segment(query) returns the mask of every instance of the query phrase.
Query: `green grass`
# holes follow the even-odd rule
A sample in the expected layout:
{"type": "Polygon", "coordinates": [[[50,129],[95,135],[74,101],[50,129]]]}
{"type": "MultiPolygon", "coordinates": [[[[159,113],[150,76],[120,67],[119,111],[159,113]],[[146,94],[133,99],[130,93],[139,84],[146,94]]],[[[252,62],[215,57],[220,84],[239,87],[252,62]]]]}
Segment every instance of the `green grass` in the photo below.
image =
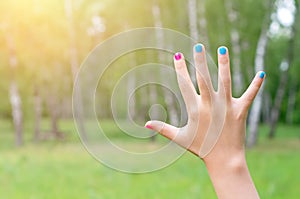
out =
{"type": "MultiPolygon", "coordinates": [[[[26,144],[21,148],[13,148],[13,135],[11,125],[8,121],[0,121],[0,198],[17,199],[51,199],[88,198],[92,199],[101,198],[109,199],[114,198],[146,199],[185,198],[216,198],[214,191],[203,163],[197,158],[190,154],[186,154],[172,165],[159,171],[146,174],[126,174],[107,168],[92,158],[79,141],[71,121],[60,123],[61,128],[69,135],[66,142],[46,142],[35,144],[31,142],[32,126],[26,126],[26,144]]],[[[300,192],[299,186],[300,182],[300,150],[299,127],[293,127],[281,125],[276,138],[272,140],[264,139],[267,131],[267,126],[261,126],[261,135],[258,146],[247,151],[247,158],[250,170],[253,178],[262,198],[285,198],[294,199],[299,198],[300,192]]],[[[119,138],[117,128],[112,128],[111,131],[115,138],[119,138]]],[[[42,128],[47,129],[49,125],[44,120],[42,128]]],[[[108,129],[112,125],[106,124],[108,129]]],[[[144,143],[139,147],[146,147],[144,143]]],[[[163,143],[163,138],[158,141],[163,143]]]]}

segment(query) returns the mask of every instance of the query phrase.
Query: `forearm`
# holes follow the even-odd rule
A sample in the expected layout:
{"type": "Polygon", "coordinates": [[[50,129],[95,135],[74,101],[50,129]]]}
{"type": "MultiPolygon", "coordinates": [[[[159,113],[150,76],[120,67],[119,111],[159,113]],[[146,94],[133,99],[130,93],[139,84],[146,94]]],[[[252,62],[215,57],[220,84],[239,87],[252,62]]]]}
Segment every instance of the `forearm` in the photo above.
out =
{"type": "Polygon", "coordinates": [[[213,184],[216,192],[219,199],[240,199],[238,198],[247,199],[254,199],[259,198],[258,194],[249,172],[244,155],[240,154],[233,158],[224,162],[218,162],[220,163],[212,162],[205,162],[209,174],[213,184]]]}
{"type": "Polygon", "coordinates": [[[182,53],[176,53],[174,57],[174,63],[179,87],[186,106],[188,114],[188,120],[186,126],[178,128],[159,121],[153,121],[147,122],[146,127],[159,132],[166,137],[195,154],[202,158],[207,168],[217,194],[220,199],[245,198],[257,199],[259,196],[252,180],[246,163],[244,146],[246,126],[246,119],[249,108],[263,82],[266,74],[262,71],[258,72],[250,85],[243,95],[239,98],[232,97],[231,87],[231,76],[228,50],[225,46],[218,48],[218,90],[215,91],[210,78],[206,58],[205,48],[201,43],[194,46],[194,59],[197,73],[196,74],[200,96],[195,90],[194,85],[190,78],[189,73],[184,57],[182,53]]]}

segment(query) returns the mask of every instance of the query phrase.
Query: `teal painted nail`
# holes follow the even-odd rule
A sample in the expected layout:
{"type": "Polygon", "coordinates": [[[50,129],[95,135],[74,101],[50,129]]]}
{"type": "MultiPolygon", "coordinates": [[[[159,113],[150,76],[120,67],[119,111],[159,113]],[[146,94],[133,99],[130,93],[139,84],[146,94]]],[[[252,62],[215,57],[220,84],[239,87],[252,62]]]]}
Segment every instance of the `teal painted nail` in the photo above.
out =
{"type": "Polygon", "coordinates": [[[197,44],[195,47],[195,51],[198,53],[201,53],[202,51],[202,45],[201,44],[197,44]]]}
{"type": "Polygon", "coordinates": [[[226,49],[225,47],[221,47],[219,48],[219,52],[221,55],[225,55],[227,50],[226,49]]]}
{"type": "Polygon", "coordinates": [[[266,73],[262,71],[259,76],[260,78],[264,78],[265,74],[266,73]]]}

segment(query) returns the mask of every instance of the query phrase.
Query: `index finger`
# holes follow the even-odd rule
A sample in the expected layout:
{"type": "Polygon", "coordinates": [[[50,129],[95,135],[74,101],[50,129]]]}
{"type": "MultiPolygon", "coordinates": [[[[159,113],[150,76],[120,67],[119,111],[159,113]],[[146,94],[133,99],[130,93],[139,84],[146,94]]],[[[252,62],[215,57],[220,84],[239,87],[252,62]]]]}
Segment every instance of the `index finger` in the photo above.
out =
{"type": "Polygon", "coordinates": [[[194,106],[193,106],[195,103],[197,94],[193,84],[189,75],[185,60],[182,54],[183,53],[176,53],[174,56],[174,63],[177,76],[177,78],[178,84],[184,100],[188,112],[190,112],[194,106]]]}

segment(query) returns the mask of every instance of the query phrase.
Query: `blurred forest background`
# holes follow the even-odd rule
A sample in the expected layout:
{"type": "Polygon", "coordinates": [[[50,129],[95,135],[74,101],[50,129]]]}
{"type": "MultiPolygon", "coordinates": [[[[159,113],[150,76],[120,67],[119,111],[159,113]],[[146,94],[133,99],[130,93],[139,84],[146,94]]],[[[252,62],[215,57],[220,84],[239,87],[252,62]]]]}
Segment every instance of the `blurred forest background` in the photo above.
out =
{"type": "MultiPolygon", "coordinates": [[[[201,196],[215,197],[207,175],[199,174],[198,169],[187,167],[197,161],[189,155],[184,157],[185,165],[180,165],[179,161],[166,170],[156,173],[151,176],[131,176],[115,173],[104,167],[96,167],[81,147],[72,120],[72,96],[73,82],[81,64],[89,53],[96,45],[115,34],[134,28],[147,27],[161,27],[176,30],[204,43],[211,57],[216,59],[216,49],[222,45],[228,46],[230,52],[234,95],[238,97],[247,87],[258,70],[266,70],[267,78],[263,88],[253,103],[248,117],[247,146],[251,149],[249,153],[249,163],[255,180],[262,197],[271,198],[296,198],[300,193],[296,187],[300,178],[299,174],[294,173],[299,165],[300,139],[300,55],[300,4],[298,0],[266,0],[262,1],[248,0],[185,0],[179,1],[167,0],[14,0],[0,2],[0,181],[0,194],[6,198],[127,198],[153,198],[197,198],[201,196]],[[149,188],[159,180],[159,175],[165,175],[170,184],[149,188]],[[120,185],[114,192],[110,187],[111,183],[120,185]],[[68,183],[70,188],[76,186],[76,190],[62,189],[68,183]],[[197,173],[197,177],[202,178],[199,182],[192,172],[197,173]],[[178,184],[171,183],[175,178],[178,184]],[[56,180],[52,176],[60,176],[56,180]],[[77,154],[80,160],[73,156],[77,154]],[[272,166],[273,170],[266,171],[272,166]]],[[[147,114],[138,112],[158,100],[169,99],[167,94],[160,95],[161,89],[149,88],[147,93],[140,94],[131,106],[132,115],[136,118],[147,114]],[[151,96],[145,102],[145,95],[151,96]]],[[[112,124],[110,109],[107,105],[107,110],[102,110],[101,117],[106,118],[108,131],[115,135],[122,133],[112,124]]],[[[138,52],[128,60],[128,65],[136,65],[147,62],[144,55],[139,56],[138,52]]],[[[169,100],[164,105],[168,115],[173,114],[176,108],[169,100]]],[[[110,99],[111,85],[107,85],[107,95],[100,96],[105,100],[110,99]]],[[[159,63],[161,58],[159,54],[146,58],[159,63]]],[[[174,125],[178,124],[178,118],[172,116],[167,120],[174,125]]],[[[163,42],[163,33],[157,32],[157,42],[163,42]]],[[[134,79],[128,82],[128,88],[134,86],[134,79]]],[[[117,81],[118,75],[110,77],[112,81],[117,81]]],[[[120,76],[125,71],[113,71],[120,76]]]]}

